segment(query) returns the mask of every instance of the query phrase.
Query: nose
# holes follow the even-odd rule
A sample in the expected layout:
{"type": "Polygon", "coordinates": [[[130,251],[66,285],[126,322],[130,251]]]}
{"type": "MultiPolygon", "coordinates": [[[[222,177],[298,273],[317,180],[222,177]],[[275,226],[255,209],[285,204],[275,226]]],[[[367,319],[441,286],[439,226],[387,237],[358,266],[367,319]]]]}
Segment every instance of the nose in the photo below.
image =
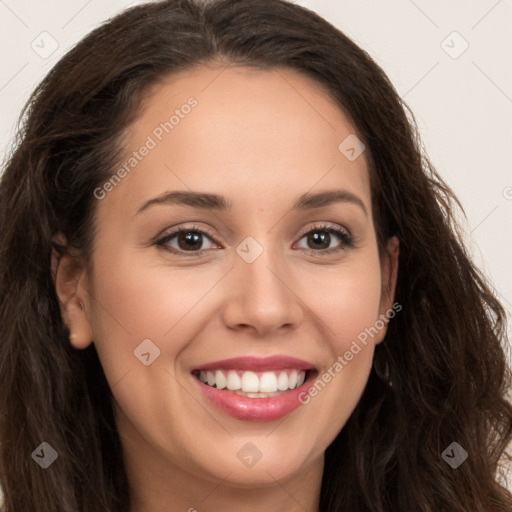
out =
{"type": "Polygon", "coordinates": [[[223,311],[223,318],[225,325],[232,329],[247,329],[255,332],[262,337],[267,336],[285,329],[294,330],[299,326],[304,316],[305,304],[297,293],[298,285],[285,261],[276,254],[271,254],[269,250],[264,250],[254,261],[249,262],[237,254],[234,259],[234,267],[229,274],[229,282],[224,283],[228,291],[223,311]]]}

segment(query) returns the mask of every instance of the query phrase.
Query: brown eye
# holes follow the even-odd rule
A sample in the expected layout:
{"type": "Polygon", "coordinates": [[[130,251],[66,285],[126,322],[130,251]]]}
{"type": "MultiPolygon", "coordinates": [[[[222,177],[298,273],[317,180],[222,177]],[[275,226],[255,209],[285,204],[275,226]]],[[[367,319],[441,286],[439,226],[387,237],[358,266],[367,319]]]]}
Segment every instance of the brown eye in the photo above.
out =
{"type": "Polygon", "coordinates": [[[303,248],[312,254],[317,253],[319,254],[326,253],[330,254],[348,248],[353,247],[354,243],[352,238],[345,229],[340,228],[329,225],[320,225],[315,226],[304,234],[301,239],[306,238],[307,247],[303,248]],[[338,241],[336,244],[336,238],[338,241]]]}
{"type": "Polygon", "coordinates": [[[201,254],[209,248],[204,246],[205,244],[205,237],[213,243],[211,235],[202,229],[195,226],[193,227],[181,228],[169,233],[159,240],[157,241],[157,245],[171,252],[179,254],[184,253],[191,253],[194,255],[201,254]]]}

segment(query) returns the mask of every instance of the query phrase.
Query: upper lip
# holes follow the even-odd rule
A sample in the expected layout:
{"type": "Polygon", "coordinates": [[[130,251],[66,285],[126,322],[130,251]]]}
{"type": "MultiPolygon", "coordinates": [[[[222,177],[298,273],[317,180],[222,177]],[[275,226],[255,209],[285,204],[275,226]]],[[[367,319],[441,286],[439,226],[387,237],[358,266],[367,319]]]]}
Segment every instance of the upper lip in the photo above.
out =
{"type": "Polygon", "coordinates": [[[262,372],[265,371],[279,370],[289,368],[304,370],[310,370],[315,368],[314,365],[304,360],[284,355],[277,355],[269,357],[256,357],[248,356],[219,360],[194,367],[191,371],[199,370],[234,369],[258,371],[262,372]]]}

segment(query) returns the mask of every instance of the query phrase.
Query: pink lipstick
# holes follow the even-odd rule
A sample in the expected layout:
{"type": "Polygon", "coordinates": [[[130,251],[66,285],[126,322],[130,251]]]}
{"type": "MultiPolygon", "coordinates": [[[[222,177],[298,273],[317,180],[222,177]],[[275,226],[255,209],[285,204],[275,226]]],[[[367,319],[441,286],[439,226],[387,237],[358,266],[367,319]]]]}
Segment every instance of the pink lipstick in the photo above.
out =
{"type": "Polygon", "coordinates": [[[250,357],[239,357],[207,363],[194,367],[191,372],[192,379],[209,402],[219,410],[237,419],[249,421],[270,421],[279,419],[289,414],[301,405],[298,396],[307,389],[317,373],[314,366],[307,361],[282,355],[264,358],[250,357]]]}

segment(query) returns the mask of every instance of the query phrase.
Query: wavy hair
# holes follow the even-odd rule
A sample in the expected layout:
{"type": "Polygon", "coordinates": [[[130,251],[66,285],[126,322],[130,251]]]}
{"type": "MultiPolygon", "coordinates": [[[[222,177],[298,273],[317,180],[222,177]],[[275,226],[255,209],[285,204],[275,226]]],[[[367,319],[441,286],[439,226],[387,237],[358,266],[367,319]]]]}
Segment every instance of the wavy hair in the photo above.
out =
{"type": "Polygon", "coordinates": [[[350,418],[326,452],[320,504],[321,512],[399,512],[511,512],[512,496],[497,477],[512,437],[512,407],[507,394],[512,378],[505,356],[506,339],[505,312],[484,275],[473,265],[454,217],[461,205],[424,154],[414,118],[380,67],[344,34],[312,11],[283,0],[169,0],[148,3],[126,10],[92,31],[59,61],[34,91],[22,112],[17,135],[0,180],[0,480],[4,495],[3,512],[129,512],[129,488],[112,406],[113,397],[93,344],[83,351],[72,348],[61,315],[51,273],[51,250],[66,251],[73,247],[88,259],[94,240],[95,188],[111,176],[123,153],[122,134],[138,114],[147,88],[172,73],[211,63],[268,69],[291,68],[321,84],[353,122],[366,147],[375,224],[380,250],[393,234],[400,239],[400,265],[395,298],[404,308],[390,323],[385,340],[376,347],[373,366],[366,388],[350,418]],[[44,471],[30,457],[43,440],[58,452],[58,461],[44,471]],[[442,451],[455,441],[468,452],[468,459],[455,470],[442,459],[442,451]],[[70,247],[57,246],[51,239],[59,231],[66,236],[70,247]]]}

